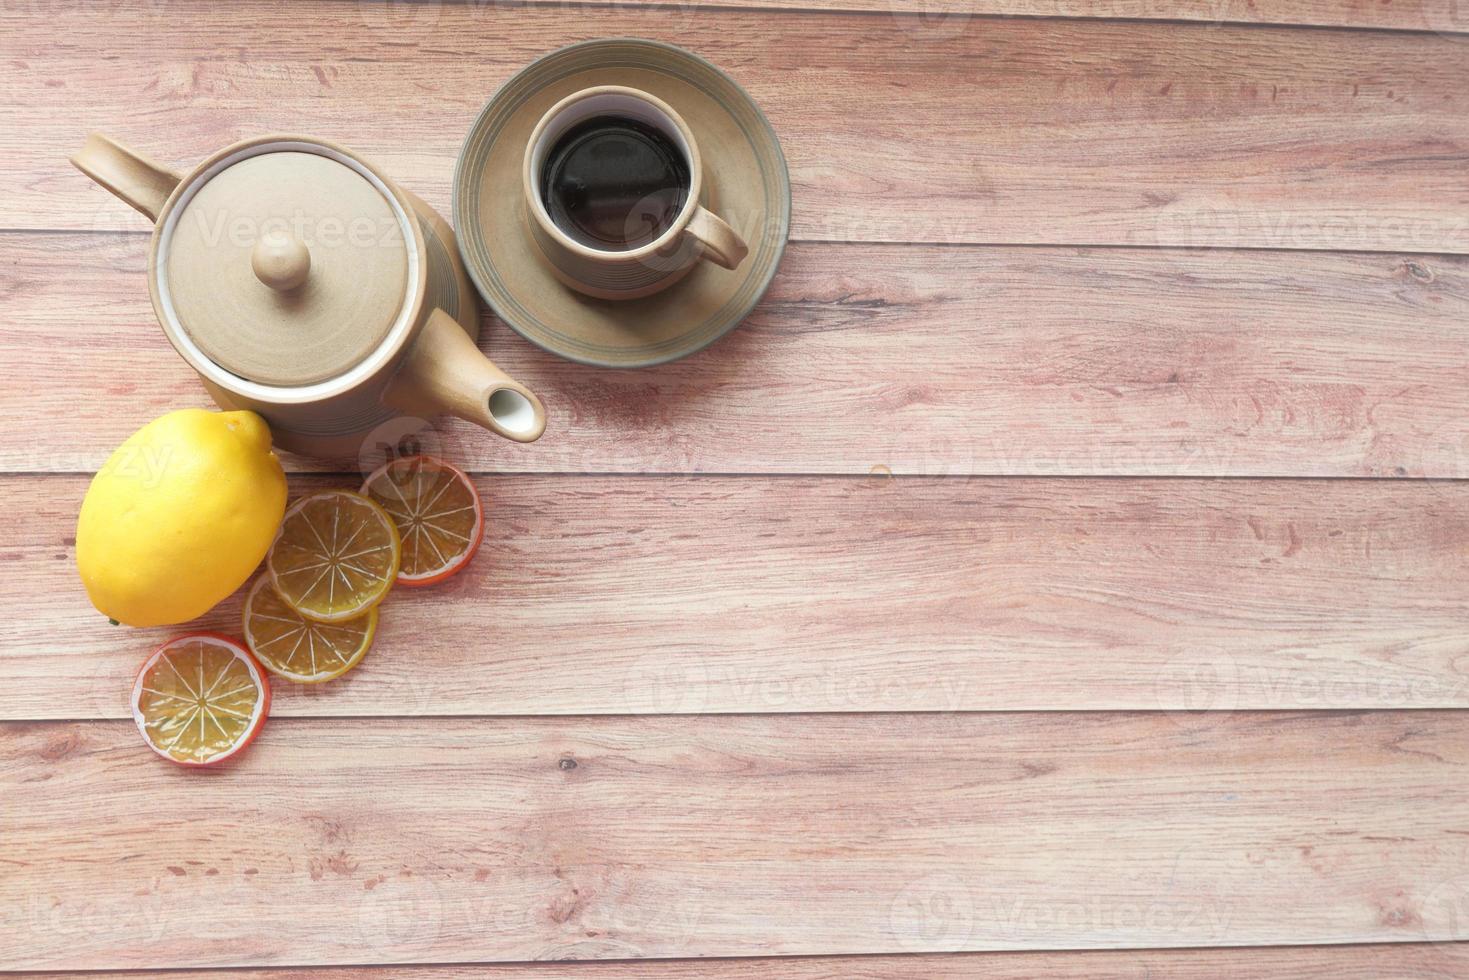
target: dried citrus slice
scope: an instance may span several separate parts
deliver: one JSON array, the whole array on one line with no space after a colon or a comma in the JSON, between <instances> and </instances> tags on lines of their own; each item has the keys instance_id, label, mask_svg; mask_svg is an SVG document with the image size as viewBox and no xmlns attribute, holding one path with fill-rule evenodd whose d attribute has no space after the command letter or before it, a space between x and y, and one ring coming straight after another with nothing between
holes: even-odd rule
<instances>
[{"instance_id":1,"label":"dried citrus slice","mask_svg":"<svg viewBox=\"0 0 1469 980\"><path fill-rule=\"evenodd\" d=\"M382 506L396 523L402 540L402 560L397 582L406 586L431 585L451 576L466 566L480 545L484 532L483 507L473 484L461 470L435 457L420 455L391 461L373 472L364 483L361 492Z\"/></svg>"},{"instance_id":2,"label":"dried citrus slice","mask_svg":"<svg viewBox=\"0 0 1469 980\"><path fill-rule=\"evenodd\" d=\"M251 653L273 674L300 683L318 683L339 677L355 667L372 644L378 621L378 610L374 607L363 615L336 623L322 623L302 617L276 593L267 575L262 575L247 594L243 614L244 637Z\"/></svg>"},{"instance_id":3,"label":"dried citrus slice","mask_svg":"<svg viewBox=\"0 0 1469 980\"><path fill-rule=\"evenodd\" d=\"M216 634L202 633L179 636L160 647L144 664L135 681L131 699L133 717L146 743L160 756L183 765L204 766L224 761L246 747L255 737L269 712L270 688L263 670L238 642Z\"/></svg>"},{"instance_id":4,"label":"dried citrus slice","mask_svg":"<svg viewBox=\"0 0 1469 980\"><path fill-rule=\"evenodd\" d=\"M365 497L347 490L327 490L304 498L288 509L267 558L268 574L278 596L303 616L322 622L340 622L362 615L381 601L392 587L399 569L401 546L395 523L380 506Z\"/></svg>"}]
</instances>

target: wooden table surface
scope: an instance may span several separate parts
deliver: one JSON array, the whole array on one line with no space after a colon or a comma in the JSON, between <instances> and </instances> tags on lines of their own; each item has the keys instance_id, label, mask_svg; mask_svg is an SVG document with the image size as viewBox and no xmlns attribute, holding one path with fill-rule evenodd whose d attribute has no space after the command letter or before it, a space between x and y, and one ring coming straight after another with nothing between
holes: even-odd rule
<instances>
[{"instance_id":1,"label":"wooden table surface","mask_svg":"<svg viewBox=\"0 0 1469 980\"><path fill-rule=\"evenodd\" d=\"M19 0L0 9L0 484L9 514L0 534L0 969L226 969L177 977L638 978L1069 976L1458 977L1468 972L1469 830L1469 487L1469 287L1469 9L1455 0L848 0L231 4ZM447 215L454 155L479 106L514 70L563 43L618 34L686 45L726 69L764 106L786 149L794 191L793 239L771 292L741 329L692 359L641 372L592 370L540 353L490 317L484 347L543 396L551 417L544 440L522 448L446 422L429 443L471 469L491 509L486 544L470 570L439 589L388 603L378 643L358 671L318 690L277 684L273 721L237 764L200 774L149 755L127 715L128 678L167 631L109 629L91 609L74 573L74 519L91 471L143 421L208 399L155 323L145 282L147 224L65 162L93 128L180 166L262 131L302 131L354 146ZM356 483L358 474L290 458L292 492ZM206 621L235 632L238 598Z\"/></svg>"}]
</instances>

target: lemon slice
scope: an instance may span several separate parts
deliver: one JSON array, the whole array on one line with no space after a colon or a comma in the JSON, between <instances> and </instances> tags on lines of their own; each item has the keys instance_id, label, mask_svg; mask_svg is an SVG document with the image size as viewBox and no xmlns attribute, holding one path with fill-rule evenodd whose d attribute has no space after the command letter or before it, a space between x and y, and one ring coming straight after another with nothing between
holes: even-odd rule
<instances>
[{"instance_id":1,"label":"lemon slice","mask_svg":"<svg viewBox=\"0 0 1469 980\"><path fill-rule=\"evenodd\" d=\"M406 586L430 585L446 579L464 568L479 547L484 533L483 507L472 482L461 470L434 457L419 455L391 461L370 474L360 492L382 506L397 525L402 542L402 560L397 582Z\"/></svg>"},{"instance_id":2,"label":"lemon slice","mask_svg":"<svg viewBox=\"0 0 1469 980\"><path fill-rule=\"evenodd\" d=\"M342 676L358 664L373 642L378 621L378 610L373 608L363 615L337 623L322 623L304 618L277 595L267 576L261 576L247 595L243 615L244 637L250 651L265 668L275 675L300 683L319 683Z\"/></svg>"},{"instance_id":3,"label":"lemon slice","mask_svg":"<svg viewBox=\"0 0 1469 980\"><path fill-rule=\"evenodd\" d=\"M223 761L246 747L255 737L268 714L271 693L264 672L240 644L217 634L201 633L178 637L158 649L144 664L136 678L132 694L132 714L141 734L151 749L168 760L188 766L207 766Z\"/></svg>"},{"instance_id":4,"label":"lemon slice","mask_svg":"<svg viewBox=\"0 0 1469 980\"><path fill-rule=\"evenodd\" d=\"M376 606L390 590L398 574L401 554L399 535L392 519L379 505L358 494L342 490L328 490L306 497L288 509L267 558L268 575L279 597L302 616L321 622L336 623L359 616Z\"/></svg>"}]
</instances>

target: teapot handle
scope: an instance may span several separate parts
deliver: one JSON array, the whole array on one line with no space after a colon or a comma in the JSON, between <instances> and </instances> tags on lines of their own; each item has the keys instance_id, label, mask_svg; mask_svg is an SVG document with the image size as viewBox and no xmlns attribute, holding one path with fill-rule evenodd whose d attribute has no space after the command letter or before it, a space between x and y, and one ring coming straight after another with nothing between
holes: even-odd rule
<instances>
[{"instance_id":1,"label":"teapot handle","mask_svg":"<svg viewBox=\"0 0 1469 980\"><path fill-rule=\"evenodd\" d=\"M384 395L384 403L398 410L418 415L448 413L481 426L511 440L524 443L535 441L543 434L546 423L545 410L539 398L519 382L514 381L484 355L459 323L441 309L434 309Z\"/></svg>"},{"instance_id":2,"label":"teapot handle","mask_svg":"<svg viewBox=\"0 0 1469 980\"><path fill-rule=\"evenodd\" d=\"M182 178L180 174L122 146L110 138L96 132L89 134L82 148L70 160L77 168L137 210L155 222L169 196Z\"/></svg>"}]
</instances>

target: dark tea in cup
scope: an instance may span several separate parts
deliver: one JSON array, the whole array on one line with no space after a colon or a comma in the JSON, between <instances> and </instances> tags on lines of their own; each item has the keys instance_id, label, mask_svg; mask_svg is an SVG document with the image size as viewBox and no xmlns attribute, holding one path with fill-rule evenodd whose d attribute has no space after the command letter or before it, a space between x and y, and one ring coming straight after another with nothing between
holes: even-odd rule
<instances>
[{"instance_id":1,"label":"dark tea in cup","mask_svg":"<svg viewBox=\"0 0 1469 980\"><path fill-rule=\"evenodd\" d=\"M558 138L547 153L540 177L540 192L551 221L573 240L590 248L608 251L626 251L653 242L673 226L687 200L691 182L690 164L674 141L657 128L632 117L601 114L578 122Z\"/></svg>"}]
</instances>

